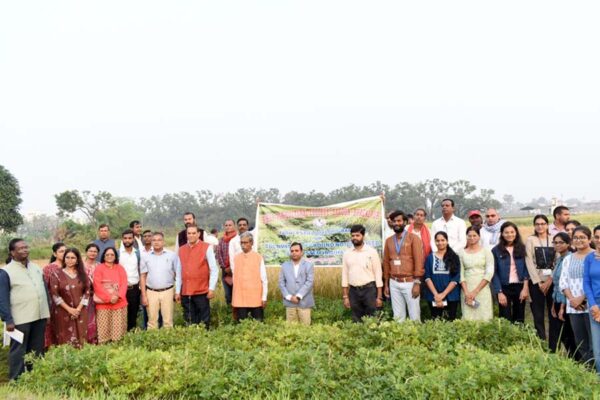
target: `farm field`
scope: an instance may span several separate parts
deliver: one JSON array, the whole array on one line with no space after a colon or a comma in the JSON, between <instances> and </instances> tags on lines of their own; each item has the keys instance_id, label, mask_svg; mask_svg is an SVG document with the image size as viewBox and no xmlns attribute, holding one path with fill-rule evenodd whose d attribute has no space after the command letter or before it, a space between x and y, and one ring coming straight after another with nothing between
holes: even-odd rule
<instances>
[{"instance_id":1,"label":"farm field","mask_svg":"<svg viewBox=\"0 0 600 400\"><path fill-rule=\"evenodd\" d=\"M0 349L0 399L107 398L330 398L512 398L600 398L596 374L560 354L549 354L544 344L537 339L530 325L516 328L501 320L481 324L459 321L448 323L428 321L419 325L410 323L400 324L390 321L391 310L388 303L380 317L362 325L352 324L350 314L341 304L341 280L339 268L317 268L315 274L315 296L318 304L313 312L313 327L287 326L283 321L285 313L277 285L279 267L268 268L269 296L265 324L246 323L235 326L225 303L220 285L212 305L212 329L208 333L198 328L184 328L180 309L176 313L176 329L170 331L130 333L123 342L103 347L89 346L80 351L66 348L56 348L49 352L44 360L36 361L34 372L24 376L18 385L7 385L7 348ZM531 217L507 218L520 226L525 237L532 232ZM572 217L591 227L600 223L599 214L579 214ZM423 319L428 319L428 309L422 303ZM526 307L526 321L531 319L530 309ZM43 266L47 260L36 260L37 265Z\"/></svg>"}]
</instances>

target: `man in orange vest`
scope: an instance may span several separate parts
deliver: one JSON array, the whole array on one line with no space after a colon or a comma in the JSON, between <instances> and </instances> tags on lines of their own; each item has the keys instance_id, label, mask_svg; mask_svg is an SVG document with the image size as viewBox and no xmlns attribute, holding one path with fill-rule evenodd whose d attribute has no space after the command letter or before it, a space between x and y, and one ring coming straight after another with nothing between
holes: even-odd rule
<instances>
[{"instance_id":1,"label":"man in orange vest","mask_svg":"<svg viewBox=\"0 0 600 400\"><path fill-rule=\"evenodd\" d=\"M200 240L200 230L197 225L193 224L187 227L187 243L179 248L179 261L176 274L176 301L183 305L183 314L186 325L204 323L208 330L210 323L210 305L209 300L213 298L218 278L218 269L212 245Z\"/></svg>"},{"instance_id":2,"label":"man in orange vest","mask_svg":"<svg viewBox=\"0 0 600 400\"><path fill-rule=\"evenodd\" d=\"M266 269L262 256L252 249L253 243L253 236L250 232L245 232L240 235L240 243L242 248L242 252L234 257L233 262L230 266L233 274L233 291L232 306L237 309L238 321L251 317L257 320L262 321L264 317L264 309L267 303L267 295L268 285Z\"/></svg>"}]
</instances>

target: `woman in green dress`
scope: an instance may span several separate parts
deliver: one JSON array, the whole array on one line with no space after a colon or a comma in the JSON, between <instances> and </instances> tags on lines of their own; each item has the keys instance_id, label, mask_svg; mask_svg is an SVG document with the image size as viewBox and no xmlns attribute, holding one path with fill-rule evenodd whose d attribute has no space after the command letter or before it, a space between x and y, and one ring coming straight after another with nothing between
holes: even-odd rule
<instances>
[{"instance_id":1,"label":"woman in green dress","mask_svg":"<svg viewBox=\"0 0 600 400\"><path fill-rule=\"evenodd\" d=\"M494 272L494 259L490 250L485 248L480 245L480 238L479 229L472 226L467 229L467 244L465 248L458 253L461 261L461 272L460 270L462 292L461 295L461 306L463 319L488 321L493 318L493 306L490 285Z\"/></svg>"}]
</instances>

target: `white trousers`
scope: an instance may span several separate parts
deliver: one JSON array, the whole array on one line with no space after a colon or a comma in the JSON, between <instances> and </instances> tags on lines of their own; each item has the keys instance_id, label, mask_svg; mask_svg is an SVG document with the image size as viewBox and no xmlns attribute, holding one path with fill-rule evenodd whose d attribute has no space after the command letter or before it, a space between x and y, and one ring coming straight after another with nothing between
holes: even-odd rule
<instances>
[{"instance_id":1,"label":"white trousers","mask_svg":"<svg viewBox=\"0 0 600 400\"><path fill-rule=\"evenodd\" d=\"M393 314L394 320L403 321L406 319L406 311L408 307L409 318L414 321L420 321L420 296L416 298L412 298L412 291L414 284L413 282L398 282L390 278L389 284L390 288L390 295L392 303Z\"/></svg>"}]
</instances>

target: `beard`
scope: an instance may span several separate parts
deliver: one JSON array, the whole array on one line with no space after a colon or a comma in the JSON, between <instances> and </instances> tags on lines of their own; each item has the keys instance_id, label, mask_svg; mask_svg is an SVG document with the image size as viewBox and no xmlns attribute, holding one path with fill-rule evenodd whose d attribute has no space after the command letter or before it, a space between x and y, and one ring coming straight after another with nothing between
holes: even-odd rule
<instances>
[{"instance_id":1,"label":"beard","mask_svg":"<svg viewBox=\"0 0 600 400\"><path fill-rule=\"evenodd\" d=\"M359 246L363 245L364 241L365 240L361 240L353 239L351 240L353 244L355 247L359 247Z\"/></svg>"},{"instance_id":2,"label":"beard","mask_svg":"<svg viewBox=\"0 0 600 400\"><path fill-rule=\"evenodd\" d=\"M394 226L393 229L395 233L399 233L403 232L403 231L405 227L406 226L402 225L400 226Z\"/></svg>"}]
</instances>

